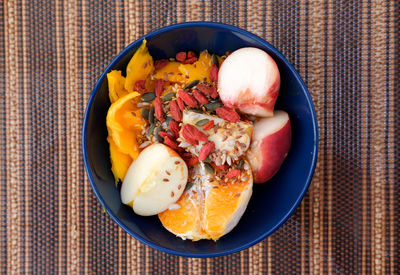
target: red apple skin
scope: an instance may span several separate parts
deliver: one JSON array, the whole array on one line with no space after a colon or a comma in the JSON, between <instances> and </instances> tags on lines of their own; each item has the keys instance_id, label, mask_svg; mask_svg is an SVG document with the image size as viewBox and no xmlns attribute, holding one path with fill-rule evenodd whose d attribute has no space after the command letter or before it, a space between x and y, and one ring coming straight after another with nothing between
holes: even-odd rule
<instances>
[{"instance_id":1,"label":"red apple skin","mask_svg":"<svg viewBox=\"0 0 400 275\"><path fill-rule=\"evenodd\" d=\"M265 136L260 139L262 140L252 140L252 142L257 142L258 146L252 146L247 155L253 171L254 179L254 183L263 183L269 180L277 173L280 168L290 149L291 143L291 130L290 119L288 119L281 128L272 133L265 133Z\"/></svg>"}]
</instances>

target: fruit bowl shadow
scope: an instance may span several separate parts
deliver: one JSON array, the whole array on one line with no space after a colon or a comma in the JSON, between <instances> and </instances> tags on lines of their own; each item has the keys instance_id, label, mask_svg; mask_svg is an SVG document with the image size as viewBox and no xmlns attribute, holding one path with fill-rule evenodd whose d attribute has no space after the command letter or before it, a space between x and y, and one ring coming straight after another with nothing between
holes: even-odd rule
<instances>
[{"instance_id":1,"label":"fruit bowl shadow","mask_svg":"<svg viewBox=\"0 0 400 275\"><path fill-rule=\"evenodd\" d=\"M263 240L283 224L299 205L309 186L316 165L318 146L318 135L317 122L313 103L305 85L291 64L272 46L257 36L238 28L223 24L207 22L192 22L169 26L153 32L135 41L115 57L100 77L91 94L84 118L82 140L84 163L89 180L97 197L104 208L114 221L133 237L155 249L175 255L190 257L209 257L227 255L247 248ZM207 48L209 52L223 55L227 51L231 52L242 47L256 47L264 50L276 61L281 75L281 90L275 108L285 110L290 115L292 130L292 147L279 172L269 181L263 184L255 184L252 197L242 218L236 227L229 233L216 242L207 240L195 242L178 238L163 228L157 216L145 217L135 215L131 209L121 203L119 191L114 184L107 141L106 116L110 105L106 73L113 69L124 71L131 57L142 42L143 38L147 40L150 53L154 59L174 57L175 53L184 50L193 50L198 52Z\"/></svg>"}]
</instances>

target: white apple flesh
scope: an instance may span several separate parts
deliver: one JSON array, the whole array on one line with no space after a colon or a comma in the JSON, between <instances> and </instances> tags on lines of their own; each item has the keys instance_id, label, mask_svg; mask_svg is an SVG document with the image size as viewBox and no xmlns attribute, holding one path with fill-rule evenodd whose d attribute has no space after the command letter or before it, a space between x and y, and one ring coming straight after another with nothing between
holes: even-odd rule
<instances>
[{"instance_id":1,"label":"white apple flesh","mask_svg":"<svg viewBox=\"0 0 400 275\"><path fill-rule=\"evenodd\" d=\"M286 112L278 110L274 112L274 116L270 118L263 118L255 121L250 148L247 153L247 156L253 171L254 181L256 183L262 183L273 177L278 171L289 151L291 144L291 128L289 116Z\"/></svg>"},{"instance_id":2,"label":"white apple flesh","mask_svg":"<svg viewBox=\"0 0 400 275\"><path fill-rule=\"evenodd\" d=\"M235 51L229 55L221 65L218 76L218 92L223 103L228 106L236 108L242 113L262 117L269 117L273 116L274 105L278 96L281 82L279 70L275 62L269 54L257 48L247 47Z\"/></svg>"},{"instance_id":3,"label":"white apple flesh","mask_svg":"<svg viewBox=\"0 0 400 275\"><path fill-rule=\"evenodd\" d=\"M162 144L158 143L149 146L141 152L136 160L132 163L127 172L121 188L121 199L123 203L131 206L136 214L144 216L155 215L167 209L172 204L176 202L182 194L186 185L188 177L188 170L186 164L176 152Z\"/></svg>"}]
</instances>

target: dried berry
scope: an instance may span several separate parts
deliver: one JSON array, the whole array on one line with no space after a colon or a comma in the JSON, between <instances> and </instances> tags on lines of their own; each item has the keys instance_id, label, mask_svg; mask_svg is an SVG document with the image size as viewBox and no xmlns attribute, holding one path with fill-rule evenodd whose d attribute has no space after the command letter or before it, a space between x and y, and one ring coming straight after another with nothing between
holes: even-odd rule
<instances>
[{"instance_id":1,"label":"dried berry","mask_svg":"<svg viewBox=\"0 0 400 275\"><path fill-rule=\"evenodd\" d=\"M168 133L163 131L159 131L158 134L159 135L163 138L165 139L166 135L167 136L172 139L174 138Z\"/></svg>"},{"instance_id":2,"label":"dried berry","mask_svg":"<svg viewBox=\"0 0 400 275\"><path fill-rule=\"evenodd\" d=\"M242 172L238 169L232 169L234 170L230 170L226 175L226 178L231 178L239 176L241 173Z\"/></svg>"},{"instance_id":3,"label":"dried berry","mask_svg":"<svg viewBox=\"0 0 400 275\"><path fill-rule=\"evenodd\" d=\"M215 143L211 141L203 145L203 146L200 150L199 155L198 157L200 161L202 161L206 159L209 154L213 151L214 151L215 147Z\"/></svg>"},{"instance_id":4,"label":"dried berry","mask_svg":"<svg viewBox=\"0 0 400 275\"><path fill-rule=\"evenodd\" d=\"M182 133L184 133L191 138L197 140L206 142L207 140L208 142L208 137L206 134L199 130L194 126L190 124L184 124L182 131Z\"/></svg>"},{"instance_id":5,"label":"dried berry","mask_svg":"<svg viewBox=\"0 0 400 275\"><path fill-rule=\"evenodd\" d=\"M230 122L236 122L240 120L240 117L238 113L234 110L225 106L223 107L217 108L216 111L217 115L225 120L229 121Z\"/></svg>"},{"instance_id":6,"label":"dried berry","mask_svg":"<svg viewBox=\"0 0 400 275\"><path fill-rule=\"evenodd\" d=\"M213 63L210 69L210 80L214 82L217 82L218 80L218 70L219 70L217 66L214 64Z\"/></svg>"},{"instance_id":7,"label":"dried berry","mask_svg":"<svg viewBox=\"0 0 400 275\"><path fill-rule=\"evenodd\" d=\"M145 93L146 92L145 85L145 80L140 80L136 82L135 85L135 90L141 93Z\"/></svg>"},{"instance_id":8,"label":"dried berry","mask_svg":"<svg viewBox=\"0 0 400 275\"><path fill-rule=\"evenodd\" d=\"M157 96L161 96L163 90L164 80L162 79L157 79L155 82L155 95Z\"/></svg>"},{"instance_id":9,"label":"dried berry","mask_svg":"<svg viewBox=\"0 0 400 275\"><path fill-rule=\"evenodd\" d=\"M178 137L179 135L179 125L176 121L172 120L171 120L168 125L171 132L175 137Z\"/></svg>"},{"instance_id":10,"label":"dried berry","mask_svg":"<svg viewBox=\"0 0 400 275\"><path fill-rule=\"evenodd\" d=\"M164 139L164 143L168 146L175 150L178 150L179 148L178 146L173 139L168 136L165 136Z\"/></svg>"},{"instance_id":11,"label":"dried berry","mask_svg":"<svg viewBox=\"0 0 400 275\"><path fill-rule=\"evenodd\" d=\"M192 58L188 58L181 62L184 64L192 64L198 60L197 57L190 57Z\"/></svg>"},{"instance_id":12,"label":"dried berry","mask_svg":"<svg viewBox=\"0 0 400 275\"><path fill-rule=\"evenodd\" d=\"M185 104L192 108L196 108L197 106L197 102L195 98L191 95L186 92L187 91L179 90L178 93L179 97L183 100Z\"/></svg>"},{"instance_id":13,"label":"dried berry","mask_svg":"<svg viewBox=\"0 0 400 275\"><path fill-rule=\"evenodd\" d=\"M154 64L154 66L156 70L159 69L160 69L165 66L169 63L168 59L159 59L161 60L156 60Z\"/></svg>"},{"instance_id":14,"label":"dried berry","mask_svg":"<svg viewBox=\"0 0 400 275\"><path fill-rule=\"evenodd\" d=\"M194 156L195 157L191 157L187 162L188 167L189 166L194 166L197 162L198 164L198 158Z\"/></svg>"},{"instance_id":15,"label":"dried berry","mask_svg":"<svg viewBox=\"0 0 400 275\"><path fill-rule=\"evenodd\" d=\"M214 120L212 120L210 121L203 126L203 130L207 131L208 130L212 128L213 128L214 124Z\"/></svg>"},{"instance_id":16,"label":"dried berry","mask_svg":"<svg viewBox=\"0 0 400 275\"><path fill-rule=\"evenodd\" d=\"M204 105L208 103L208 101L206 97L197 90L193 90L192 93L196 100L202 105Z\"/></svg>"},{"instance_id":17,"label":"dried berry","mask_svg":"<svg viewBox=\"0 0 400 275\"><path fill-rule=\"evenodd\" d=\"M170 104L170 108L171 116L172 116L174 120L179 121L183 120L182 119L182 114L176 101L175 99L173 102L172 100Z\"/></svg>"},{"instance_id":18,"label":"dried berry","mask_svg":"<svg viewBox=\"0 0 400 275\"><path fill-rule=\"evenodd\" d=\"M177 61L182 62L186 59L187 55L186 52L181 51L183 52L179 52L175 55L177 56L175 57Z\"/></svg>"},{"instance_id":19,"label":"dried berry","mask_svg":"<svg viewBox=\"0 0 400 275\"><path fill-rule=\"evenodd\" d=\"M182 99L178 97L177 100L178 105L180 110L183 111L185 107L184 103Z\"/></svg>"},{"instance_id":20,"label":"dried berry","mask_svg":"<svg viewBox=\"0 0 400 275\"><path fill-rule=\"evenodd\" d=\"M160 97L157 97L154 102L155 112L155 117L161 122L165 121L164 120L163 114L162 103Z\"/></svg>"}]
</instances>

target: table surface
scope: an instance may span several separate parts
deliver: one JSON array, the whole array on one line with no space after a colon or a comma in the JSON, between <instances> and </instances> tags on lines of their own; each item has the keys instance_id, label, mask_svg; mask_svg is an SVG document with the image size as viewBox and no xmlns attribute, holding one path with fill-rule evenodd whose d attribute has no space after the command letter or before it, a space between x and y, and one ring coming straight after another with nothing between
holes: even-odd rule
<instances>
[{"instance_id":1,"label":"table surface","mask_svg":"<svg viewBox=\"0 0 400 275\"><path fill-rule=\"evenodd\" d=\"M0 186L0 271L14 273L126 273L248 273L295 274L303 273L366 274L399 273L400 171L399 167L400 43L400 1L306 1L136 1L90 1L86 0L20 1L0 1L0 121L1 127ZM145 33L173 23L195 20L217 21L235 25L257 34L279 49L295 67L306 82L315 104L320 134L318 163L311 186L300 207L282 227L262 242L240 253L212 259L191 259L173 256L154 250L140 243L123 232L102 209L92 191L84 171L81 149L81 126L86 103L97 78L105 67L120 50Z\"/></svg>"}]
</instances>

